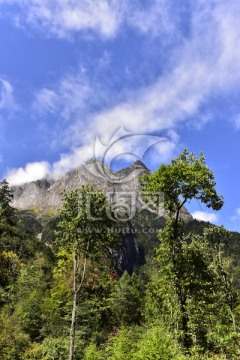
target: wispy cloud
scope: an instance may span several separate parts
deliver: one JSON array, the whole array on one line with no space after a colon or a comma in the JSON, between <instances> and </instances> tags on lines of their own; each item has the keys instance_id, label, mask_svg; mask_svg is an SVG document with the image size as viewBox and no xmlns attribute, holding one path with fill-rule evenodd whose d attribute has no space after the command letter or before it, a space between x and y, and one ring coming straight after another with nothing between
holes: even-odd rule
<instances>
[{"instance_id":1,"label":"wispy cloud","mask_svg":"<svg viewBox=\"0 0 240 360\"><path fill-rule=\"evenodd\" d=\"M59 98L58 94L54 91L48 88L42 88L41 90L37 92L35 96L35 100L33 104L33 109L37 111L37 113L43 114L44 113L56 113L57 109L60 104L59 102Z\"/></svg>"},{"instance_id":2,"label":"wispy cloud","mask_svg":"<svg viewBox=\"0 0 240 360\"><path fill-rule=\"evenodd\" d=\"M152 150L156 157L163 160L170 158L169 157L176 145L177 135L173 132L168 134L167 138L163 138L155 135L134 134L127 132L123 129L119 129L116 134L113 134L113 138L107 144L103 144L102 141L97 138L93 141L82 146L73 148L71 153L63 154L61 155L59 160L53 164L46 162L36 162L27 164L24 168L12 169L8 171L6 177L10 185L20 185L24 183L37 180L43 178L47 175L57 178L73 168L77 167L91 158L100 156L101 160L105 160L110 165L114 164L115 159L125 159L134 161L139 160L144 160L144 155L147 151ZM126 134L129 135L129 139L125 139ZM103 158L103 154L107 156Z\"/></svg>"},{"instance_id":3,"label":"wispy cloud","mask_svg":"<svg viewBox=\"0 0 240 360\"><path fill-rule=\"evenodd\" d=\"M62 154L59 161L53 164L53 170L59 172L68 170L90 157L94 140L97 135L107 143L116 130L122 126L134 134L136 130L140 133L176 131L178 126L182 124L190 124L198 128L204 125L211 116L202 116L200 109L218 95L227 94L240 89L240 31L239 22L240 4L238 0L234 0L230 3L224 0L217 2L213 0L209 2L198 0L192 8L189 24L189 36L171 52L170 67L161 73L151 85L125 92L119 97L120 101L114 105L109 101L102 101L101 107L92 106L92 99L96 99L102 92L105 100L111 90L106 90L102 84L95 84L84 77L81 71L77 74L63 76L59 83L54 86L44 87L37 92L34 105L35 109L55 115L59 115L69 124L66 130L62 132L62 137L69 147L69 153ZM167 1L153 2L150 13L144 12L144 8L139 7L135 14L130 16L128 7L119 7L116 1L108 1L100 0L95 10L92 1L74 2L67 1L63 2L49 1L34 0L27 2L22 0L21 4L27 7L28 21L42 23L53 32L63 31L90 29L100 32L104 36L114 36L125 19L141 32L150 32L157 33L157 20L161 20L162 27L171 33L178 32L178 23L173 12L172 1ZM64 17L70 6L76 13L76 18L72 14L69 18L74 19L71 26ZM170 156L178 140L171 138L165 152ZM84 24L76 19L80 19L84 11L97 17L93 20L85 20ZM103 6L100 12L98 6ZM102 21L107 24L105 28ZM143 21L145 15L147 21ZM109 18L113 19L112 23Z\"/></svg>"},{"instance_id":4,"label":"wispy cloud","mask_svg":"<svg viewBox=\"0 0 240 360\"><path fill-rule=\"evenodd\" d=\"M195 219L213 223L218 222L218 217L215 213L211 213L202 211L196 211L191 214Z\"/></svg>"},{"instance_id":5,"label":"wispy cloud","mask_svg":"<svg viewBox=\"0 0 240 360\"><path fill-rule=\"evenodd\" d=\"M2 77L0 77L0 110L6 109L9 110L13 110L13 109L15 106L15 102L13 93L14 93L13 87L10 83L9 81Z\"/></svg>"},{"instance_id":6,"label":"wispy cloud","mask_svg":"<svg viewBox=\"0 0 240 360\"><path fill-rule=\"evenodd\" d=\"M229 93L239 88L240 80L240 50L238 46L240 39L240 29L234 25L238 23L237 8L240 12L240 4L235 3L235 6L228 6L224 1L218 6L213 7L207 6L195 12L192 19L192 37L178 52L178 56L175 60L171 71L163 74L150 86L129 92L126 99L112 107L106 107L100 112L91 114L88 118L88 125L85 129L84 136L89 142L89 134L100 134L106 142L116 129L123 125L127 130L134 132L138 129L142 132L164 131L175 128L182 123L188 123L198 128L212 117L199 115L200 110L203 105L211 101L212 97L229 91ZM81 122L76 121L73 126L73 131L76 135L78 127L81 128Z\"/></svg>"},{"instance_id":7,"label":"wispy cloud","mask_svg":"<svg viewBox=\"0 0 240 360\"><path fill-rule=\"evenodd\" d=\"M1 0L0 5L14 5L15 7L11 9L15 14L15 23L22 26L28 24L39 30L44 30L48 34L52 34L61 37L67 37L71 34L81 31L94 31L107 38L114 36L120 25L122 17L123 9L121 2L114 0L100 0L96 1L92 0L67 0L63 1L59 0ZM20 7L16 9L16 4Z\"/></svg>"},{"instance_id":8,"label":"wispy cloud","mask_svg":"<svg viewBox=\"0 0 240 360\"><path fill-rule=\"evenodd\" d=\"M87 135L89 116L90 111L101 103L102 107L105 101L104 97L106 96L104 86L101 86L97 80L90 79L82 68L73 72L69 72L63 75L59 81L46 87L40 89L36 91L32 105L32 113L41 132L45 128L48 145L57 148L67 147L73 149L83 141L88 142L90 134ZM95 137L96 131L94 131L91 136L91 140Z\"/></svg>"},{"instance_id":9,"label":"wispy cloud","mask_svg":"<svg viewBox=\"0 0 240 360\"><path fill-rule=\"evenodd\" d=\"M236 130L240 130L240 114L238 114L234 116L232 120L233 123L236 129Z\"/></svg>"},{"instance_id":10,"label":"wispy cloud","mask_svg":"<svg viewBox=\"0 0 240 360\"><path fill-rule=\"evenodd\" d=\"M37 110L36 111L41 114L48 113L56 114L66 120L71 120L69 119L76 118L79 114L81 110L82 113L86 106L93 102L90 97L92 89L93 90L88 82L85 78L81 70L73 74L68 74L64 75L60 81L53 86L49 87L45 87L36 92L34 101L33 106L33 110Z\"/></svg>"},{"instance_id":11,"label":"wispy cloud","mask_svg":"<svg viewBox=\"0 0 240 360\"><path fill-rule=\"evenodd\" d=\"M59 0L0 0L0 5L8 5L13 15L16 26L31 26L48 35L53 35L62 38L66 38L73 34L81 32L85 35L90 36L89 31L98 34L104 38L111 38L117 35L120 30L122 25L131 27L142 33L147 33L156 36L163 34L173 34L179 28L179 20L182 14L182 10L188 6L188 0L184 5L178 4L173 0L154 0L149 3L144 4L140 1L116 0L67 0L63 1Z\"/></svg>"},{"instance_id":12,"label":"wispy cloud","mask_svg":"<svg viewBox=\"0 0 240 360\"><path fill-rule=\"evenodd\" d=\"M122 159L136 161L137 159L142 161L146 160L144 156L148 150L151 151L151 157L156 157L158 160L158 165L160 161L168 160L171 156L176 147L178 137L175 132L168 132L165 137L155 136L156 140L154 144L148 142L153 136L142 133L130 132L124 130L123 133L133 135L121 141L116 141L121 139L122 129L120 128L111 133L107 131L107 135L94 138L94 134L87 133L85 138L83 134L84 141L82 146L74 147L71 153L62 154L59 161L58 161L53 164L52 173L55 176L59 176L67 172L67 171L80 165L84 162L94 157L98 158L98 156L102 154L99 148L99 143L107 152L105 160L109 164L114 163L114 159ZM152 161L151 161L152 165L157 165ZM110 145L114 142L114 146Z\"/></svg>"},{"instance_id":13,"label":"wispy cloud","mask_svg":"<svg viewBox=\"0 0 240 360\"><path fill-rule=\"evenodd\" d=\"M231 221L236 222L240 222L240 208L236 208L235 210L235 214L231 217Z\"/></svg>"},{"instance_id":14,"label":"wispy cloud","mask_svg":"<svg viewBox=\"0 0 240 360\"><path fill-rule=\"evenodd\" d=\"M166 39L163 38L163 35L169 39L173 34L176 42L178 37L181 38L183 37L183 29L181 29L183 20L185 16L190 15L189 9L190 11L190 3L188 0L184 2L177 2L173 0L153 0L147 4L141 3L140 1L134 2L127 8L128 12L125 15L127 24L144 34L152 35L154 37L158 37L162 36L161 40L163 43ZM184 21L186 22L186 17Z\"/></svg>"}]
</instances>

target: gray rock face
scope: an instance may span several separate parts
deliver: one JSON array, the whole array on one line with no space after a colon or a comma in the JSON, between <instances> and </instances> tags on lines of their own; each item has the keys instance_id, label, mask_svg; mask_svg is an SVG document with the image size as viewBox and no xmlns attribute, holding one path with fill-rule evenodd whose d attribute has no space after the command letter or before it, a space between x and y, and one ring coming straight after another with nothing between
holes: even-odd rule
<instances>
[{"instance_id":1,"label":"gray rock face","mask_svg":"<svg viewBox=\"0 0 240 360\"><path fill-rule=\"evenodd\" d=\"M151 173L142 162L138 161L134 162L131 166L116 172L111 171L107 166L96 160L91 160L80 167L69 172L57 180L48 177L48 178L29 183L19 186L12 187L14 197L13 206L20 210L32 210L42 214L48 212L54 214L61 206L62 197L61 194L64 190L68 191L76 189L84 185L88 184L103 191L115 207L116 212L115 214L116 218L121 220L119 211L127 211L130 219L137 210L141 209L144 205L139 192L138 176ZM184 209L182 217L188 219L192 216Z\"/></svg>"},{"instance_id":2,"label":"gray rock face","mask_svg":"<svg viewBox=\"0 0 240 360\"><path fill-rule=\"evenodd\" d=\"M166 213L161 209L158 211L147 208L140 195L138 177L144 174L149 174L150 172L142 162L138 161L134 162L131 166L116 172L112 172L109 168L98 161L91 160L82 166L69 172L57 180L48 177L44 179L18 186L12 187L14 197L13 206L18 209L24 218L26 226L37 233L40 240L42 231L46 242L46 230L44 230L47 221L54 220L54 216L62 205L62 192L76 189L84 185L88 184L95 188L101 189L106 195L111 203L111 208L114 214L109 214L114 222L113 231L117 230L123 241L116 247L110 250L110 257L112 261L113 268L121 275L126 269L131 275L135 266L139 266L145 263L145 253L151 251L147 248L155 248L156 234L149 230L157 230L163 226L164 220ZM186 209L183 210L181 215L183 219L188 220L192 218ZM34 212L37 216L33 216Z\"/></svg>"},{"instance_id":3,"label":"gray rock face","mask_svg":"<svg viewBox=\"0 0 240 360\"><path fill-rule=\"evenodd\" d=\"M24 184L20 186L13 186L12 188L14 196L13 206L18 209L23 210L31 210L35 209L41 212L52 210L57 210L61 205L61 194L64 190L68 191L79 188L80 186L88 184L96 188L102 189L107 196L110 193L125 191L137 191L138 187L138 175L149 172L147 168L140 162L136 162L130 167L122 170L116 173L112 172L107 166L103 166L99 161L91 160L82 166L69 172L57 180L50 178L44 179L29 183Z\"/></svg>"}]
</instances>

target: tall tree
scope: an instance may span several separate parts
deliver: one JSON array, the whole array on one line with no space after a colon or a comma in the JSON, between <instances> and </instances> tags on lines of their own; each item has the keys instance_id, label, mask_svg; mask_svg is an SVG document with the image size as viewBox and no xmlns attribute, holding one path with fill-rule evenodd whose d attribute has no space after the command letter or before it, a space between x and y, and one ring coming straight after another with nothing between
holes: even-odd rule
<instances>
[{"instance_id":1,"label":"tall tree","mask_svg":"<svg viewBox=\"0 0 240 360\"><path fill-rule=\"evenodd\" d=\"M16 209L11 206L13 199L13 194L11 190L7 181L4 180L0 182L0 251L11 251L15 253L20 258L25 258L30 251L30 246L29 242L30 240L30 236L27 237L23 230L18 225L19 222L17 217L17 213Z\"/></svg>"},{"instance_id":2,"label":"tall tree","mask_svg":"<svg viewBox=\"0 0 240 360\"><path fill-rule=\"evenodd\" d=\"M232 276L229 271L229 267L231 260L224 255L224 250L228 247L230 239L232 238L232 234L221 226L221 227L212 226L203 230L203 237L208 243L211 248L214 264L215 265L214 269L217 279L217 284L220 289L220 295L221 302L227 306L227 308L231 315L233 329L235 333L237 330L236 322L234 313L234 309L238 304L239 301L237 292L233 286L233 280Z\"/></svg>"},{"instance_id":3,"label":"tall tree","mask_svg":"<svg viewBox=\"0 0 240 360\"><path fill-rule=\"evenodd\" d=\"M216 184L213 171L209 169L205 161L204 155L201 152L199 159L191 152L189 153L185 148L178 158L172 159L170 164L161 164L158 170L151 174L140 177L140 184L144 194L144 196L149 197L157 192L164 194L164 202L163 203L164 209L168 211L169 217L175 220L174 230L177 231L179 223L179 219L180 213L184 205L194 199L198 200L203 203L209 208L216 210L220 210L223 205L223 197L218 195L215 188Z\"/></svg>"},{"instance_id":4,"label":"tall tree","mask_svg":"<svg viewBox=\"0 0 240 360\"><path fill-rule=\"evenodd\" d=\"M154 200L156 192L164 193L163 206L168 214L168 219L166 227L160 234L160 238L162 243L160 260L164 262L174 286L175 291L177 298L181 321L180 327L183 333L183 343L186 348L191 347L191 340L189 332L189 320L187 312L187 294L184 290L184 268L186 265L183 254L184 254L184 227L181 218L181 212L184 205L194 199L201 201L209 208L216 210L222 209L223 201L222 196L219 196L216 191L213 171L208 169L203 154L198 158L192 153L189 153L185 148L178 158L173 159L170 164L162 164L157 171L149 175L145 175L140 178L140 185L146 201L154 195Z\"/></svg>"},{"instance_id":5,"label":"tall tree","mask_svg":"<svg viewBox=\"0 0 240 360\"><path fill-rule=\"evenodd\" d=\"M13 195L8 183L5 179L4 180L0 182L0 236L3 237L7 235L10 236L14 234L14 228L16 224L15 214L15 210L11 205L11 203L13 199Z\"/></svg>"},{"instance_id":6,"label":"tall tree","mask_svg":"<svg viewBox=\"0 0 240 360\"><path fill-rule=\"evenodd\" d=\"M19 248L18 244L20 243L20 235L17 229L17 224L15 216L15 209L10 205L13 199L13 195L6 180L0 181L0 264L1 262L0 269L1 274L0 289L2 293L3 289L1 288L7 288L10 283L14 282L18 274L20 267L19 252L17 251ZM0 294L0 302L2 301L2 297Z\"/></svg>"},{"instance_id":7,"label":"tall tree","mask_svg":"<svg viewBox=\"0 0 240 360\"><path fill-rule=\"evenodd\" d=\"M85 278L87 266L87 261L90 255L93 255L109 246L112 239L112 235L110 231L111 222L107 216L107 200L104 194L100 190L96 190L87 185L80 188L81 189L74 190L68 193L64 193L64 200L63 207L60 212L60 221L58 225L58 236L64 247L72 251L73 257L73 297L72 318L70 335L69 360L73 360L75 338L76 322L77 301L83 287L83 283Z\"/></svg>"},{"instance_id":8,"label":"tall tree","mask_svg":"<svg viewBox=\"0 0 240 360\"><path fill-rule=\"evenodd\" d=\"M127 326L133 324L139 324L141 321L141 313L143 301L143 297L144 293L140 280L136 273L133 273L131 276L125 271L121 278L115 285L115 290L112 295L113 303L113 311L116 318L119 324L123 326Z\"/></svg>"}]
</instances>

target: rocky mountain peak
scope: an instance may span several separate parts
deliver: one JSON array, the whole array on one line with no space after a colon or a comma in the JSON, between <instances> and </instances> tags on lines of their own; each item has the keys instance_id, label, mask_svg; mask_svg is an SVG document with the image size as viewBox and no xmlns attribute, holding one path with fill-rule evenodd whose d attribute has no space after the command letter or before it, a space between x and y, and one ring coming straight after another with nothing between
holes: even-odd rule
<instances>
[{"instance_id":1,"label":"rocky mountain peak","mask_svg":"<svg viewBox=\"0 0 240 360\"><path fill-rule=\"evenodd\" d=\"M47 177L43 179L17 186L12 187L14 197L13 206L20 210L31 210L40 215L46 213L54 215L62 204L62 192L74 190L84 185L88 184L103 191L110 200L114 199L117 207L117 200L125 206L129 206L133 209L141 209L143 205L139 191L139 186L138 177L144 174L149 174L150 171L141 161L137 160L129 166L118 171L114 172L106 165L95 159L91 159L79 167L68 172L57 180ZM185 209L183 217L187 218L190 214Z\"/></svg>"},{"instance_id":2,"label":"rocky mountain peak","mask_svg":"<svg viewBox=\"0 0 240 360\"><path fill-rule=\"evenodd\" d=\"M61 206L61 194L63 190L69 191L78 188L83 185L88 184L101 189L106 193L120 191L134 191L138 192L138 176L143 173L148 173L149 171L145 165L140 161L135 161L132 165L117 172L113 172L107 165L96 159L92 158L81 166L68 172L57 180L47 177L43 179L17 186L13 186L12 188L14 196L13 206L21 210L35 210L40 212L55 211Z\"/></svg>"}]
</instances>

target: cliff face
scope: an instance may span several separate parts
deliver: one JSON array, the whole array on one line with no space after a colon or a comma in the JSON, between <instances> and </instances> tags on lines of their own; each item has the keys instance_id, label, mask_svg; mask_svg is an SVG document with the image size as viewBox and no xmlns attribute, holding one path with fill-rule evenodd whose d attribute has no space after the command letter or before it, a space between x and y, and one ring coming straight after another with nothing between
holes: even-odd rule
<instances>
[{"instance_id":1,"label":"cliff face","mask_svg":"<svg viewBox=\"0 0 240 360\"><path fill-rule=\"evenodd\" d=\"M62 198L61 194L64 190L69 191L78 188L83 185L89 184L96 188L100 189L104 192L111 202L115 203L116 210L121 205L132 212L131 216L134 216L134 213L143 207L139 193L138 176L149 173L150 172L142 162L138 161L134 162L131 166L123 169L117 172L112 172L107 166L96 160L91 160L80 167L69 172L57 180L48 177L44 179L18 186L12 187L14 197L13 206L20 210L34 210L41 214L48 213L55 214L60 207ZM182 213L182 217L186 219L191 218L190 214L185 209ZM161 216L166 217L163 210ZM116 211L116 216L120 215Z\"/></svg>"},{"instance_id":2,"label":"cliff face","mask_svg":"<svg viewBox=\"0 0 240 360\"><path fill-rule=\"evenodd\" d=\"M88 184L103 191L111 202L113 211L112 219L114 224L114 228L121 236L123 242L115 248L110 250L112 262L114 267L120 274L126 270L131 273L135 266L139 266L145 262L145 255L154 252L154 248L158 245L157 232L164 224L166 213L161 209L153 211L147 207L140 197L138 178L141 175L151 173L142 162L137 161L130 166L117 172L112 172L107 166L103 166L99 161L91 160L84 165L67 173L59 179L55 180L49 177L44 179L18 186L12 187L14 197L13 206L19 210L27 228L30 226L37 236L45 242L50 244L56 224L54 218L62 204L62 198L61 194L64 190L68 191L76 189L84 185ZM185 208L181 214L183 219L188 220L192 218ZM32 215L37 213L37 217Z\"/></svg>"},{"instance_id":3,"label":"cliff face","mask_svg":"<svg viewBox=\"0 0 240 360\"><path fill-rule=\"evenodd\" d=\"M50 178L48 178L25 184L20 186L13 186L12 188L14 196L13 206L18 209L23 210L31 210L35 209L42 213L49 211L54 211L61 207L61 192L64 190L68 191L79 188L82 185L89 184L96 188L103 190L106 195L113 194L119 192L134 192L138 193L138 175L150 172L141 162L136 162L130 167L115 173L110 170L107 166L103 166L100 162L92 160L80 167L69 172L57 180Z\"/></svg>"}]
</instances>

